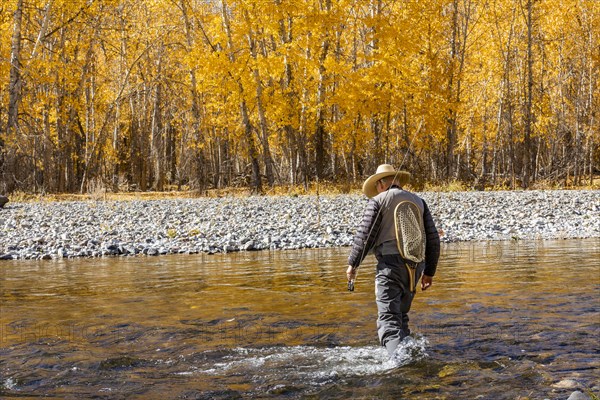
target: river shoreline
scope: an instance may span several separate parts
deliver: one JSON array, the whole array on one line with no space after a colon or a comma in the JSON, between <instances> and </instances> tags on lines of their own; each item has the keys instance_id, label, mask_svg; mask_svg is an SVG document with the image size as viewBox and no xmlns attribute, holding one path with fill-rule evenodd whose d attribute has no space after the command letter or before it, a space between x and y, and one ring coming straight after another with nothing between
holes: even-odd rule
<instances>
[{"instance_id":1,"label":"river shoreline","mask_svg":"<svg viewBox=\"0 0 600 400\"><path fill-rule=\"evenodd\" d=\"M367 201L364 196L354 195L322 196L235 197L155 200L8 203L0 212L0 258L5 260L147 255L213 253L241 251L334 247L349 246ZM454 192L431 192L419 193L427 202L444 242L589 238L600 238L600 190L551 191Z\"/></svg>"}]
</instances>

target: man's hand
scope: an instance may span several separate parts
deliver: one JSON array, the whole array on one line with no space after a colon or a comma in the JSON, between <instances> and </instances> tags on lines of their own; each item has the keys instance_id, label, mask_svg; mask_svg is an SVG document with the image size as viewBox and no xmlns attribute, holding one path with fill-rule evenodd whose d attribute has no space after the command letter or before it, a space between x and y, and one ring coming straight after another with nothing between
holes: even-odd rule
<instances>
[{"instance_id":1,"label":"man's hand","mask_svg":"<svg viewBox=\"0 0 600 400\"><path fill-rule=\"evenodd\" d=\"M350 281L355 279L357 274L357 269L355 269L351 266L348 266L346 273L347 275L347 280Z\"/></svg>"},{"instance_id":2,"label":"man's hand","mask_svg":"<svg viewBox=\"0 0 600 400\"><path fill-rule=\"evenodd\" d=\"M421 281L421 288L424 292L426 290L431 286L432 286L433 280L433 276L423 275Z\"/></svg>"},{"instance_id":3,"label":"man's hand","mask_svg":"<svg viewBox=\"0 0 600 400\"><path fill-rule=\"evenodd\" d=\"M348 283L348 290L352 292L353 290L354 292L354 281L356 278L357 273L357 269L353 268L352 266L348 266L347 273L346 271Z\"/></svg>"}]
</instances>

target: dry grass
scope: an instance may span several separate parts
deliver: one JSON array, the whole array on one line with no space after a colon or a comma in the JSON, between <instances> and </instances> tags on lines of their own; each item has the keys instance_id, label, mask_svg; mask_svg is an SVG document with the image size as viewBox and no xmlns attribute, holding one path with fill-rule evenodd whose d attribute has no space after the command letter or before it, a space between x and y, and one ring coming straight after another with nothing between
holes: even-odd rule
<instances>
[{"instance_id":1,"label":"dry grass","mask_svg":"<svg viewBox=\"0 0 600 400\"><path fill-rule=\"evenodd\" d=\"M11 202L43 202L66 201L121 201L144 200L170 199L179 198L184 198L203 197L196 192L192 191L140 192L119 192L115 193L108 191L94 191L96 192L85 194L71 194L67 193L59 194L32 194L21 192L15 192L8 196Z\"/></svg>"},{"instance_id":2,"label":"dry grass","mask_svg":"<svg viewBox=\"0 0 600 400\"><path fill-rule=\"evenodd\" d=\"M583 183L579 185L575 185L572 179L566 181L559 182L539 181L534 184L531 189L538 189L542 190L546 189L565 190L586 189L591 190L596 190L600 189L600 176L598 176L593 178L592 182L591 184L589 178L586 178Z\"/></svg>"},{"instance_id":3,"label":"dry grass","mask_svg":"<svg viewBox=\"0 0 600 400\"><path fill-rule=\"evenodd\" d=\"M588 178L581 185L575 185L572 180L566 182L536 181L528 190L600 190L600 176L593 178L593 182L591 185ZM427 183L421 191L449 192L466 191L476 190L472 185L459 181L454 181L449 183L439 185ZM509 181L498 182L495 186L489 185L484 188L485 191L503 191L512 190ZM515 189L522 189L518 185Z\"/></svg>"},{"instance_id":4,"label":"dry grass","mask_svg":"<svg viewBox=\"0 0 600 400\"><path fill-rule=\"evenodd\" d=\"M451 192L468 191L473 189L469 187L464 183L459 181L454 181L447 184L441 184L443 185L436 184L426 183L420 191L431 192Z\"/></svg>"},{"instance_id":5,"label":"dry grass","mask_svg":"<svg viewBox=\"0 0 600 400\"><path fill-rule=\"evenodd\" d=\"M118 201L151 200L186 198L248 197L254 194L250 188L230 188L199 190L176 190L176 186L162 192L151 191L143 192L112 192L103 187L99 186L85 194L36 194L21 192L13 192L8 196L11 202L43 202L66 201ZM312 182L306 187L302 185L283 185L271 187L264 187L263 195L272 196L329 195L352 194L362 194L362 181L354 183ZM447 192L470 191L475 189L459 180L449 183L440 185L427 183L420 185L407 185L407 189L412 191ZM559 184L548 182L536 182L531 189L546 190L600 189L600 175L594 179L592 186L588 180L586 185L578 186ZM511 189L506 184L493 187L486 187L485 190L496 191L509 190Z\"/></svg>"}]
</instances>

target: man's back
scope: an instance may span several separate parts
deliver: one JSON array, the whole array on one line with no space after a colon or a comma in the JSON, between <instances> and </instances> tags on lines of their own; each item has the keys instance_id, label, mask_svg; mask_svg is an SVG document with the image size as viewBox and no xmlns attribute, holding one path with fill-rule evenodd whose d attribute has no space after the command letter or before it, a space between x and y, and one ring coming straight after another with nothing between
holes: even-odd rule
<instances>
[{"instance_id":1,"label":"man's back","mask_svg":"<svg viewBox=\"0 0 600 400\"><path fill-rule=\"evenodd\" d=\"M394 211L397 205L403 201L410 201L416 204L419 208L421 212L421 218L423 218L424 208L424 202L420 197L408 191L401 189L396 186L392 186L388 191L379 194L372 199L380 204L379 211L381 220L381 224L379 230L374 246L376 247L385 242L396 241L396 233Z\"/></svg>"}]
</instances>

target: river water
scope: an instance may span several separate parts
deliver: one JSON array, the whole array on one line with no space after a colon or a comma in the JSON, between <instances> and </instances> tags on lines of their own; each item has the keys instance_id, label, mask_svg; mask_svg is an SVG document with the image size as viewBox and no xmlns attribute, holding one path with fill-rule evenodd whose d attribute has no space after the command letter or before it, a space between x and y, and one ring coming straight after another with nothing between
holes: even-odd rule
<instances>
[{"instance_id":1,"label":"river water","mask_svg":"<svg viewBox=\"0 0 600 400\"><path fill-rule=\"evenodd\" d=\"M0 398L39 396L59 398L193 398L197 399L232 398L443 398L518 399L566 398L576 389L599 395L600 366L600 239L555 241L446 243L433 288L417 294L411 313L412 337L407 339L395 361L390 361L376 340L373 282L374 258L369 255L359 273L355 293L346 291L345 266L348 249L258 252L209 255L90 259L38 262L0 262Z\"/></svg>"}]
</instances>

